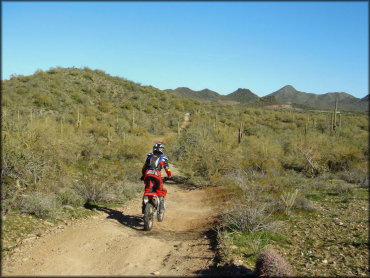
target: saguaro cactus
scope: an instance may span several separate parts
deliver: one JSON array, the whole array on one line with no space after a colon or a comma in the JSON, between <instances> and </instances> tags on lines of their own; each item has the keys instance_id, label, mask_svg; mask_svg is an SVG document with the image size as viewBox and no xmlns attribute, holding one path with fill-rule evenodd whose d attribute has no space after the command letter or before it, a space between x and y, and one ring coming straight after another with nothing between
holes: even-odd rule
<instances>
[{"instance_id":1,"label":"saguaro cactus","mask_svg":"<svg viewBox=\"0 0 370 278\"><path fill-rule=\"evenodd\" d=\"M78 129L81 125L81 122L79 110L79 106L78 104L77 111L77 117L76 126Z\"/></svg>"},{"instance_id":2,"label":"saguaro cactus","mask_svg":"<svg viewBox=\"0 0 370 278\"><path fill-rule=\"evenodd\" d=\"M333 130L334 124L334 117L333 113L330 113L331 122L330 127L330 131L333 132L334 128Z\"/></svg>"},{"instance_id":3,"label":"saguaro cactus","mask_svg":"<svg viewBox=\"0 0 370 278\"><path fill-rule=\"evenodd\" d=\"M112 141L112 136L111 136L109 127L108 126L107 137L107 142L109 146Z\"/></svg>"},{"instance_id":4,"label":"saguaro cactus","mask_svg":"<svg viewBox=\"0 0 370 278\"><path fill-rule=\"evenodd\" d=\"M241 122L240 125L238 133L238 143L240 144L242 140L243 136L243 126Z\"/></svg>"},{"instance_id":5,"label":"saguaro cactus","mask_svg":"<svg viewBox=\"0 0 370 278\"><path fill-rule=\"evenodd\" d=\"M60 132L63 137L63 117L61 117L60 122Z\"/></svg>"},{"instance_id":6,"label":"saguaro cactus","mask_svg":"<svg viewBox=\"0 0 370 278\"><path fill-rule=\"evenodd\" d=\"M333 124L333 129L335 132L336 126L336 116L337 112L338 100L336 100L335 105L334 115Z\"/></svg>"}]
</instances>

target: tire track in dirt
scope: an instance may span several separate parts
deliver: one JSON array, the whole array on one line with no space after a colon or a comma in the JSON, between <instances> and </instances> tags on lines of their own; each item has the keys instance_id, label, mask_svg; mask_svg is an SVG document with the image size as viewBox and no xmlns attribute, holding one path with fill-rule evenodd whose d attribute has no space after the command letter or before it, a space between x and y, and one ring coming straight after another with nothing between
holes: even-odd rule
<instances>
[{"instance_id":1,"label":"tire track in dirt","mask_svg":"<svg viewBox=\"0 0 370 278\"><path fill-rule=\"evenodd\" d=\"M2 275L10 276L15 275L39 276L80 275L118 275L122 276L131 275L190 276L210 268L214 263L215 254L211 246L212 238L208 236L216 216L216 210L210 205L206 191L199 189L187 191L181 183L176 184L176 178L165 185L168 190L166 201L166 211L163 222L155 221L152 231L148 232L144 231L141 210L141 196L129 201L123 209L113 209L98 207L99 214L77 224L65 227L52 234L48 234L25 245L21 245L12 257L2 265Z\"/></svg>"}]
</instances>

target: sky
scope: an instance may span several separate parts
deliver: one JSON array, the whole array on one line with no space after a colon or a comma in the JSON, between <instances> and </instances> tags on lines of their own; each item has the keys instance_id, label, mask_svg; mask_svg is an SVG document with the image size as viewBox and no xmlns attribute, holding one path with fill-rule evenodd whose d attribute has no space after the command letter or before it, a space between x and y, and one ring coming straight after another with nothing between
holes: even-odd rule
<instances>
[{"instance_id":1,"label":"sky","mask_svg":"<svg viewBox=\"0 0 370 278\"><path fill-rule=\"evenodd\" d=\"M239 88L247 88L258 95L263 96L273 92L288 84L300 91L321 94L331 92L346 92L357 97L363 97L369 93L368 20L368 2L174 2L2 2L2 80L6 80L13 74L31 75L38 69L47 70L54 66L99 69L114 76L119 76L144 85L151 85L160 89L174 89L178 87L188 87L194 90L210 89L222 94L228 94Z\"/></svg>"}]
</instances>

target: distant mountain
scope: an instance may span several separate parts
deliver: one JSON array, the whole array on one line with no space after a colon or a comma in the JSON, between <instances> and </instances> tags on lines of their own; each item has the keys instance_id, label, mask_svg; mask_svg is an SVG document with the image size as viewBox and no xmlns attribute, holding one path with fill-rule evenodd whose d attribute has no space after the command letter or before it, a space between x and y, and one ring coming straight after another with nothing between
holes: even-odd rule
<instances>
[{"instance_id":1,"label":"distant mountain","mask_svg":"<svg viewBox=\"0 0 370 278\"><path fill-rule=\"evenodd\" d=\"M364 102L368 102L369 100L369 94L363 98L361 98L361 101Z\"/></svg>"},{"instance_id":2,"label":"distant mountain","mask_svg":"<svg viewBox=\"0 0 370 278\"><path fill-rule=\"evenodd\" d=\"M170 93L175 93L186 97L190 97L202 99L215 99L219 97L220 96L218 93L208 89L204 89L200 91L194 91L186 87L179 87L174 90L170 89L164 90Z\"/></svg>"},{"instance_id":3,"label":"distant mountain","mask_svg":"<svg viewBox=\"0 0 370 278\"><path fill-rule=\"evenodd\" d=\"M297 91L292 85L288 85L269 95L288 102L295 104L303 105L307 107L311 107L317 109L334 109L335 101L338 100L338 110L357 111L364 111L368 110L368 98L360 99L353 96L344 92L338 92L328 93L320 95L311 93L307 93L299 91Z\"/></svg>"},{"instance_id":4,"label":"distant mountain","mask_svg":"<svg viewBox=\"0 0 370 278\"><path fill-rule=\"evenodd\" d=\"M234 92L224 96L221 96L222 101L223 100L227 100L236 101L242 103L258 100L259 98L256 94L252 93L249 89L242 89L240 88L235 91Z\"/></svg>"},{"instance_id":5,"label":"distant mountain","mask_svg":"<svg viewBox=\"0 0 370 278\"><path fill-rule=\"evenodd\" d=\"M200 91L194 91L186 87L180 87L174 90L169 89L164 91L181 95L186 97L190 97L208 101L214 101L219 103L240 104L253 107L281 107L285 108L292 107L304 109L317 109L330 110L334 109L336 100L338 100L338 109L346 111L369 111L369 96L360 99L344 92L333 92L320 95L312 93L300 92L290 85L288 85L270 94L260 98L248 89L240 88L233 92L227 95L222 95L209 89L205 89Z\"/></svg>"},{"instance_id":6,"label":"distant mountain","mask_svg":"<svg viewBox=\"0 0 370 278\"><path fill-rule=\"evenodd\" d=\"M207 100L211 100L221 102L231 102L244 103L255 100L259 99L259 97L253 93L248 89L244 89L240 88L233 92L227 95L221 95L218 93L208 89L204 89L200 91L195 91L190 89L186 87L180 87L173 90L171 89L164 90L170 93L175 93L183 96L190 97Z\"/></svg>"}]
</instances>

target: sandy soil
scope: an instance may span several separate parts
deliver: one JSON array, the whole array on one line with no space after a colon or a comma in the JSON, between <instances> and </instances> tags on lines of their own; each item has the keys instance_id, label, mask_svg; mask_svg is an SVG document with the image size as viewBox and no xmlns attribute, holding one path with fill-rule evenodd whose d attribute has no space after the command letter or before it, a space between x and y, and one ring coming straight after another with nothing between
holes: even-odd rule
<instances>
[{"instance_id":1,"label":"sandy soil","mask_svg":"<svg viewBox=\"0 0 370 278\"><path fill-rule=\"evenodd\" d=\"M11 259L2 265L2 275L34 275L43 276L50 275L54 276L65 275L121 275L138 275L183 276L196 275L209 268L213 263L215 256L212 246L212 238L209 233L216 215L214 209L209 205L205 191L201 190L187 190L180 184L169 181L166 185L168 192L166 200L166 212L163 222L155 222L152 231L148 232L144 231L141 210L141 196L128 202L124 208L120 209L97 208L99 214L72 226L64 226L52 233L38 238L20 246Z\"/></svg>"}]
</instances>

